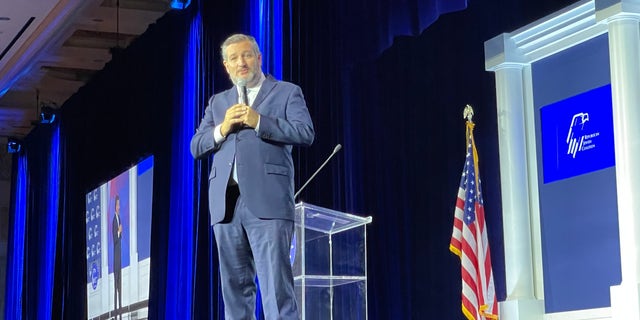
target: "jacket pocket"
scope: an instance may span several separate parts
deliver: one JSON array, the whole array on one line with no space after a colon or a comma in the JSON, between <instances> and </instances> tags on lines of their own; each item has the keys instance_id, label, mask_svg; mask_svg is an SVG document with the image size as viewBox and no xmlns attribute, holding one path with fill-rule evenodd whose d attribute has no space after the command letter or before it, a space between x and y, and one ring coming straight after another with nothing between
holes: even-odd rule
<instances>
[{"instance_id":1,"label":"jacket pocket","mask_svg":"<svg viewBox=\"0 0 640 320\"><path fill-rule=\"evenodd\" d=\"M285 166L281 165L267 163L266 162L264 166L265 168L265 172L268 174L275 174L280 175L289 176L289 168Z\"/></svg>"}]
</instances>

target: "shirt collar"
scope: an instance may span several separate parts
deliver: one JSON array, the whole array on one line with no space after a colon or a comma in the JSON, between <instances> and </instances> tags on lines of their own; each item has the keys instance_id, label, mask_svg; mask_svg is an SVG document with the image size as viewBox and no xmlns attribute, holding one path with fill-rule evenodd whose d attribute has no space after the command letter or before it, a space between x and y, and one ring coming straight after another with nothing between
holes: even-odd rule
<instances>
[{"instance_id":1,"label":"shirt collar","mask_svg":"<svg viewBox=\"0 0 640 320\"><path fill-rule=\"evenodd\" d=\"M266 78L266 77L262 71L260 74L260 77L258 82L255 86L251 87L247 87L247 92L258 92L261 87ZM238 86L236 86L239 94L240 96L240 87Z\"/></svg>"}]
</instances>

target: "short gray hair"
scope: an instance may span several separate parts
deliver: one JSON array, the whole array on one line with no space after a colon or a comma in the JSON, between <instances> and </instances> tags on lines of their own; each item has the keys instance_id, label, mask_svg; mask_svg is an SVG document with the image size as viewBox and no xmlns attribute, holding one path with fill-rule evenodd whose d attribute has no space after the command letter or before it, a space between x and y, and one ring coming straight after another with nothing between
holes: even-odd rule
<instances>
[{"instance_id":1,"label":"short gray hair","mask_svg":"<svg viewBox=\"0 0 640 320\"><path fill-rule=\"evenodd\" d=\"M254 37L249 35L241 34L233 34L224 41L221 46L221 53L223 61L226 61L227 59L225 51L229 45L245 41L249 41L256 56L261 54L260 49Z\"/></svg>"}]
</instances>

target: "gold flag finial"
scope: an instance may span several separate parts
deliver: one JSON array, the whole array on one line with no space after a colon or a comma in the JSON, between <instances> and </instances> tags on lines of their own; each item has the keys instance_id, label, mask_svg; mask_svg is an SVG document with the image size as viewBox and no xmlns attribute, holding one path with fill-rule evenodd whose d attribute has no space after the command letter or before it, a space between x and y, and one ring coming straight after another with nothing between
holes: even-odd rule
<instances>
[{"instance_id":1,"label":"gold flag finial","mask_svg":"<svg viewBox=\"0 0 640 320\"><path fill-rule=\"evenodd\" d=\"M464 109L463 114L463 118L467 120L468 121L472 122L472 120L474 113L473 109L471 105L467 104Z\"/></svg>"}]
</instances>

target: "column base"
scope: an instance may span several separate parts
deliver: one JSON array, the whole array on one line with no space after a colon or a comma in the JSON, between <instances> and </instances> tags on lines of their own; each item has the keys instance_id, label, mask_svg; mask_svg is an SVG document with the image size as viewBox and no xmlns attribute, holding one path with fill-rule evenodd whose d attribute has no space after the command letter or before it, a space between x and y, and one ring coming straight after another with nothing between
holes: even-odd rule
<instances>
[{"instance_id":1,"label":"column base","mask_svg":"<svg viewBox=\"0 0 640 320\"><path fill-rule=\"evenodd\" d=\"M544 300L523 299L521 300L510 300L499 302L500 320L538 320L543 319L544 313Z\"/></svg>"},{"instance_id":2,"label":"column base","mask_svg":"<svg viewBox=\"0 0 640 320\"><path fill-rule=\"evenodd\" d=\"M615 320L640 319L640 283L632 283L626 284L624 283L617 286L610 286L611 300L611 309L612 319Z\"/></svg>"}]
</instances>

